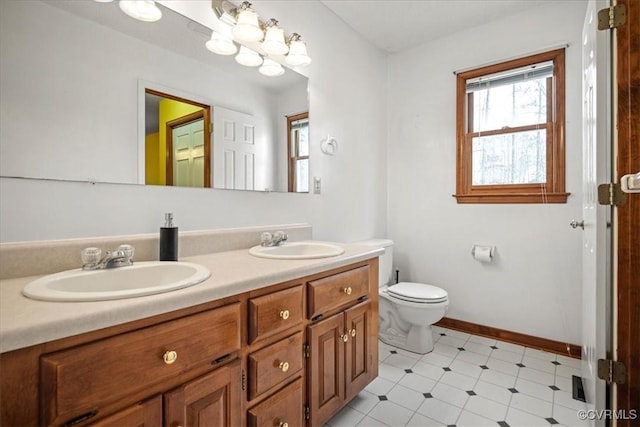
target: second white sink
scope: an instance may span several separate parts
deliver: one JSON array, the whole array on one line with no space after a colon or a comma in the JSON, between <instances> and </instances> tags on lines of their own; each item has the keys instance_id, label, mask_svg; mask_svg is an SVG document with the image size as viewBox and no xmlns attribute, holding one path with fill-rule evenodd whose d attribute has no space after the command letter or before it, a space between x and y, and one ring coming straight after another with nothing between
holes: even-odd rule
<instances>
[{"instance_id":1,"label":"second white sink","mask_svg":"<svg viewBox=\"0 0 640 427\"><path fill-rule=\"evenodd\" d=\"M198 264L183 262L137 262L130 266L101 270L88 271L77 269L45 276L28 283L23 289L22 294L29 298L48 301L97 301L130 298L167 292L198 284L209 278L211 273L207 268Z\"/></svg>"},{"instance_id":2,"label":"second white sink","mask_svg":"<svg viewBox=\"0 0 640 427\"><path fill-rule=\"evenodd\" d=\"M252 255L258 257L276 259L310 259L331 257L340 255L345 252L344 248L338 245L332 243L313 241L302 241L298 242L287 242L277 246L254 246L248 251Z\"/></svg>"}]
</instances>

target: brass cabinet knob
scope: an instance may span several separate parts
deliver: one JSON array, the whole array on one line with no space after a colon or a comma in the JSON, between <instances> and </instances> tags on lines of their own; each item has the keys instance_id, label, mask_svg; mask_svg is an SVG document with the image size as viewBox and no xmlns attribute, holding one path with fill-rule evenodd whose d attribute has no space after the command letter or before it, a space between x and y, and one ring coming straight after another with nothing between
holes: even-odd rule
<instances>
[{"instance_id":1,"label":"brass cabinet knob","mask_svg":"<svg viewBox=\"0 0 640 427\"><path fill-rule=\"evenodd\" d=\"M287 362L280 362L278 366L279 369L283 372L287 372L289 369L289 363Z\"/></svg>"},{"instance_id":2,"label":"brass cabinet knob","mask_svg":"<svg viewBox=\"0 0 640 427\"><path fill-rule=\"evenodd\" d=\"M355 329L351 329L350 333L351 337L355 337L356 335L356 329L354 328Z\"/></svg>"},{"instance_id":3,"label":"brass cabinet knob","mask_svg":"<svg viewBox=\"0 0 640 427\"><path fill-rule=\"evenodd\" d=\"M177 360L178 356L176 351L166 351L163 356L163 361L164 359L165 364L172 364Z\"/></svg>"},{"instance_id":4,"label":"brass cabinet knob","mask_svg":"<svg viewBox=\"0 0 640 427\"><path fill-rule=\"evenodd\" d=\"M343 292L347 295L351 295L352 293L352 289L351 287L347 287L343 289Z\"/></svg>"},{"instance_id":5,"label":"brass cabinet knob","mask_svg":"<svg viewBox=\"0 0 640 427\"><path fill-rule=\"evenodd\" d=\"M283 320L287 320L290 316L290 314L289 310L282 310L281 312L280 310L279 317L282 318Z\"/></svg>"},{"instance_id":6,"label":"brass cabinet knob","mask_svg":"<svg viewBox=\"0 0 640 427\"><path fill-rule=\"evenodd\" d=\"M279 427L287 427L289 426L287 422L280 422L279 425Z\"/></svg>"},{"instance_id":7,"label":"brass cabinet knob","mask_svg":"<svg viewBox=\"0 0 640 427\"><path fill-rule=\"evenodd\" d=\"M347 342L349 338L349 334L348 333L344 333L346 334L341 335L341 338L344 343L346 343Z\"/></svg>"}]
</instances>

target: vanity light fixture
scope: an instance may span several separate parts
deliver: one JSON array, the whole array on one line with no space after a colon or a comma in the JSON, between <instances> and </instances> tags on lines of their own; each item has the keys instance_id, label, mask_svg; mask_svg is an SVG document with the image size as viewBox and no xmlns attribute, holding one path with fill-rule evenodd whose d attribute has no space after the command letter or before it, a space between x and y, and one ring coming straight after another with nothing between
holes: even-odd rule
<instances>
[{"instance_id":1,"label":"vanity light fixture","mask_svg":"<svg viewBox=\"0 0 640 427\"><path fill-rule=\"evenodd\" d=\"M153 0L119 0L119 7L124 13L133 18L145 22L154 22L160 20L162 16L162 11L157 6Z\"/></svg>"},{"instance_id":2,"label":"vanity light fixture","mask_svg":"<svg viewBox=\"0 0 640 427\"><path fill-rule=\"evenodd\" d=\"M246 43L255 48L252 43L260 42L260 48L257 52L241 46L236 58L237 62L243 65L255 67L261 65L260 72L268 76L281 76L285 71L281 64L283 60L292 67L309 65L312 61L308 54L306 44L297 32L288 37L275 19L271 19L265 23L259 19L258 15L251 7L251 3L244 1L238 8L229 0L211 0L212 9L219 20L230 26L233 39L241 44Z\"/></svg>"},{"instance_id":3,"label":"vanity light fixture","mask_svg":"<svg viewBox=\"0 0 640 427\"><path fill-rule=\"evenodd\" d=\"M305 42L301 40L301 36L294 32L290 38L289 45L289 52L285 59L286 63L292 66L308 66L311 62L311 58L308 56Z\"/></svg>"},{"instance_id":4,"label":"vanity light fixture","mask_svg":"<svg viewBox=\"0 0 640 427\"><path fill-rule=\"evenodd\" d=\"M232 34L236 40L246 42L258 42L263 39L264 34L260 26L258 15L251 7L251 3L245 1L240 5L236 19L236 23L232 30Z\"/></svg>"},{"instance_id":5,"label":"vanity light fixture","mask_svg":"<svg viewBox=\"0 0 640 427\"><path fill-rule=\"evenodd\" d=\"M266 30L264 40L261 45L264 52L270 55L285 55L289 50L289 48L285 42L284 32L278 25L278 21L272 18L266 24Z\"/></svg>"},{"instance_id":6,"label":"vanity light fixture","mask_svg":"<svg viewBox=\"0 0 640 427\"><path fill-rule=\"evenodd\" d=\"M211 39L207 41L205 45L208 50L217 54L222 55L232 55L238 52L238 49L231 39L224 36L216 31L212 31Z\"/></svg>"},{"instance_id":7,"label":"vanity light fixture","mask_svg":"<svg viewBox=\"0 0 640 427\"><path fill-rule=\"evenodd\" d=\"M240 46L239 52L236 56L235 59L239 64L250 67L255 67L259 66L263 64L263 59L259 54L252 50L244 46Z\"/></svg>"},{"instance_id":8,"label":"vanity light fixture","mask_svg":"<svg viewBox=\"0 0 640 427\"><path fill-rule=\"evenodd\" d=\"M281 64L269 58L265 58L263 64L258 71L262 74L269 77L273 77L282 75L285 71Z\"/></svg>"}]
</instances>

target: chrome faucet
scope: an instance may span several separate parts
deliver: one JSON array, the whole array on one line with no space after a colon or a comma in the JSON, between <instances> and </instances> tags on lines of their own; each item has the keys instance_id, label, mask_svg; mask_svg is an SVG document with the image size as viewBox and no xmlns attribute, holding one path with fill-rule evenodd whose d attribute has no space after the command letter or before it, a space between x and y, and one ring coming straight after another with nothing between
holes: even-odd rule
<instances>
[{"instance_id":1,"label":"chrome faucet","mask_svg":"<svg viewBox=\"0 0 640 427\"><path fill-rule=\"evenodd\" d=\"M263 232L261 238L261 246L265 247L274 246L279 246L288 239L288 235L282 231L276 231L275 233Z\"/></svg>"},{"instance_id":2,"label":"chrome faucet","mask_svg":"<svg viewBox=\"0 0 640 427\"><path fill-rule=\"evenodd\" d=\"M99 248L92 247L84 249L81 254L83 263L82 268L84 270L96 270L116 268L119 267L133 265L134 248L130 245L121 245L114 251L107 251L103 257L102 252Z\"/></svg>"}]
</instances>

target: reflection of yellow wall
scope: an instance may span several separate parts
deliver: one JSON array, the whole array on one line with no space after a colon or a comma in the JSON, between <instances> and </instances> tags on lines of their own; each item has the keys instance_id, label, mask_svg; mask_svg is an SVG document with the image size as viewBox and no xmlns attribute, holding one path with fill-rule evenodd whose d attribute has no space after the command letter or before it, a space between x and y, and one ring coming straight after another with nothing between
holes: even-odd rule
<instances>
[{"instance_id":1,"label":"reflection of yellow wall","mask_svg":"<svg viewBox=\"0 0 640 427\"><path fill-rule=\"evenodd\" d=\"M145 183L149 185L158 185L162 183L159 173L159 133L153 133L155 134L146 135L145 142Z\"/></svg>"},{"instance_id":2,"label":"reflection of yellow wall","mask_svg":"<svg viewBox=\"0 0 640 427\"><path fill-rule=\"evenodd\" d=\"M202 108L192 105L170 99L162 99L159 104L159 143L158 164L158 174L159 180L158 184L162 185L166 185L166 123L173 120L186 115L202 110Z\"/></svg>"}]
</instances>

